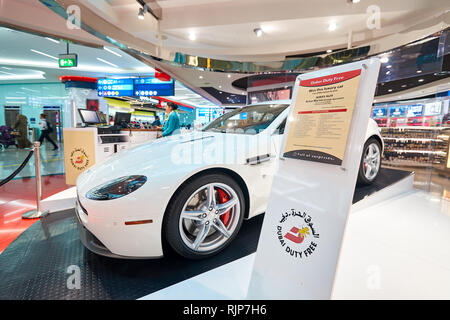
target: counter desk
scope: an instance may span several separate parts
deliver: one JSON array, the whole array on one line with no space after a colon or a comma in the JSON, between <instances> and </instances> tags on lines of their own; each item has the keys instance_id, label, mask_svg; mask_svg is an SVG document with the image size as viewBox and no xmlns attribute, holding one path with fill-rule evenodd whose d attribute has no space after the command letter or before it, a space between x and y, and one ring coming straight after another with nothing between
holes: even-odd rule
<instances>
[{"instance_id":1,"label":"counter desk","mask_svg":"<svg viewBox=\"0 0 450 320\"><path fill-rule=\"evenodd\" d=\"M130 146L132 146L150 141L155 140L157 137L158 132L161 130L157 129L121 129L121 133L128 134L129 138Z\"/></svg>"},{"instance_id":2,"label":"counter desk","mask_svg":"<svg viewBox=\"0 0 450 320\"><path fill-rule=\"evenodd\" d=\"M113 154L117 153L143 143L151 141L156 139L159 130L155 129L123 129L118 133L111 133L99 134L97 127L88 127L84 128L63 128L64 144L64 156L66 175L66 183L70 185L75 185L78 175L96 163L100 163Z\"/></svg>"}]
</instances>

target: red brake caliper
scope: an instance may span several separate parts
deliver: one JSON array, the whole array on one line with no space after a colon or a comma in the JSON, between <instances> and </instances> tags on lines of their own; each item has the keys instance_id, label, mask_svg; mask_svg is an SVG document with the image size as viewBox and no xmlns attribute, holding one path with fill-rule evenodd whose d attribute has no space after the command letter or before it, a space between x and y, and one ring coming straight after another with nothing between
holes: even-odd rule
<instances>
[{"instance_id":1,"label":"red brake caliper","mask_svg":"<svg viewBox=\"0 0 450 320\"><path fill-rule=\"evenodd\" d=\"M217 190L219 195L219 203L221 204L225 203L229 200L229 196L221 189L218 188ZM224 225L226 226L230 218L230 213L231 209L227 211L227 212L220 216L220 218Z\"/></svg>"}]
</instances>

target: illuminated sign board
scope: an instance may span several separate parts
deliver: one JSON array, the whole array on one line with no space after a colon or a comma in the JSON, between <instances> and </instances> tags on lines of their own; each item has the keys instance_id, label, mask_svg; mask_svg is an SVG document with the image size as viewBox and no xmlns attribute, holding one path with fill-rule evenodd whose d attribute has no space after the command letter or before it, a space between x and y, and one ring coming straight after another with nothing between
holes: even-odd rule
<instances>
[{"instance_id":1,"label":"illuminated sign board","mask_svg":"<svg viewBox=\"0 0 450 320\"><path fill-rule=\"evenodd\" d=\"M385 118L387 116L387 112L386 108L374 108L373 111L373 117L374 119L381 118Z\"/></svg>"},{"instance_id":2,"label":"illuminated sign board","mask_svg":"<svg viewBox=\"0 0 450 320\"><path fill-rule=\"evenodd\" d=\"M97 85L98 95L106 97L123 96L133 96L134 90L133 79L129 78L124 79L97 79Z\"/></svg>"},{"instance_id":3,"label":"illuminated sign board","mask_svg":"<svg viewBox=\"0 0 450 320\"><path fill-rule=\"evenodd\" d=\"M60 68L64 68L77 67L77 54L60 54L59 56L58 63Z\"/></svg>"},{"instance_id":4,"label":"illuminated sign board","mask_svg":"<svg viewBox=\"0 0 450 320\"><path fill-rule=\"evenodd\" d=\"M394 107L389 107L389 116L392 117L404 117L406 114L406 107L404 106L392 106Z\"/></svg>"},{"instance_id":5,"label":"illuminated sign board","mask_svg":"<svg viewBox=\"0 0 450 320\"><path fill-rule=\"evenodd\" d=\"M439 100L438 102L430 103L425 104L425 111L424 115L427 116L436 115L440 115L441 113L441 103Z\"/></svg>"},{"instance_id":6,"label":"illuminated sign board","mask_svg":"<svg viewBox=\"0 0 450 320\"><path fill-rule=\"evenodd\" d=\"M139 79L134 79L134 96L173 96L175 93L174 86L174 82L173 78L168 81L161 80L156 78L141 78Z\"/></svg>"},{"instance_id":7,"label":"illuminated sign board","mask_svg":"<svg viewBox=\"0 0 450 320\"><path fill-rule=\"evenodd\" d=\"M407 108L407 117L413 117L422 116L423 112L423 105L409 105Z\"/></svg>"}]
</instances>

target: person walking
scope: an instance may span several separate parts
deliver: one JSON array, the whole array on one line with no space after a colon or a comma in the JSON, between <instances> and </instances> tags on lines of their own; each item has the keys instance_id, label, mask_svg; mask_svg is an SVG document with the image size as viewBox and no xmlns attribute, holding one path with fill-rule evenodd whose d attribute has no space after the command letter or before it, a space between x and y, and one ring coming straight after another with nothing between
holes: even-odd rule
<instances>
[{"instance_id":1,"label":"person walking","mask_svg":"<svg viewBox=\"0 0 450 320\"><path fill-rule=\"evenodd\" d=\"M18 114L16 118L16 121L13 127L18 133L18 136L16 137L17 145L18 149L31 148L32 145L27 136L28 134L28 126L27 119L26 115Z\"/></svg>"},{"instance_id":2,"label":"person walking","mask_svg":"<svg viewBox=\"0 0 450 320\"><path fill-rule=\"evenodd\" d=\"M39 127L41 131L41 135L40 136L39 141L41 144L42 145L44 139L47 139L53 146L54 147L53 150L57 150L59 148L58 147L55 142L51 139L49 135L53 130L53 129L49 124L46 119L46 115L45 114L41 114L40 116L40 120Z\"/></svg>"}]
</instances>

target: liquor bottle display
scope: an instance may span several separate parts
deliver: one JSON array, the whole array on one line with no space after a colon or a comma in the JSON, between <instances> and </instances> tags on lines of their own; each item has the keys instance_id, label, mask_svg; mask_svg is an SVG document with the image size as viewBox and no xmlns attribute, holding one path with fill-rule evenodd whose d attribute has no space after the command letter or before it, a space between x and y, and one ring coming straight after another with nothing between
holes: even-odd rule
<instances>
[{"instance_id":1,"label":"liquor bottle display","mask_svg":"<svg viewBox=\"0 0 450 320\"><path fill-rule=\"evenodd\" d=\"M442 165L447 163L449 145L450 127L394 127L392 128L381 128L381 132L385 145L383 157L384 157L384 164L391 165L399 165L425 167L435 165Z\"/></svg>"}]
</instances>

